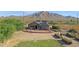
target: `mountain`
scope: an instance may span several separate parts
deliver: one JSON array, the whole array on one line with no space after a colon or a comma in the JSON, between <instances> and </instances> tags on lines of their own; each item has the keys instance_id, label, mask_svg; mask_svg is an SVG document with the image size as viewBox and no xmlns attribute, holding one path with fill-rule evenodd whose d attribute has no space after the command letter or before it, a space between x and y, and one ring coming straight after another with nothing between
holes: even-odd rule
<instances>
[{"instance_id":1,"label":"mountain","mask_svg":"<svg viewBox=\"0 0 79 59\"><path fill-rule=\"evenodd\" d=\"M41 12L37 12L30 15L24 16L13 16L13 15L6 17L0 17L0 19L7 18L14 18L23 20L26 24L27 23L37 20L41 20L52 21L70 21L72 19L73 20L77 20L77 18L76 17L68 16L64 16L59 14L53 13L46 11L39 11Z\"/></svg>"},{"instance_id":2,"label":"mountain","mask_svg":"<svg viewBox=\"0 0 79 59\"><path fill-rule=\"evenodd\" d=\"M76 17L69 16L65 16L54 13L51 13L47 11L40 11L42 12L38 12L31 15L32 17L36 17L41 19L42 20L66 20L77 19Z\"/></svg>"},{"instance_id":3,"label":"mountain","mask_svg":"<svg viewBox=\"0 0 79 59\"><path fill-rule=\"evenodd\" d=\"M63 19L65 18L61 15L54 13L50 13L47 11L40 11L42 12L35 13L32 15L30 16L34 17L39 18L42 20L50 20L59 19Z\"/></svg>"},{"instance_id":4,"label":"mountain","mask_svg":"<svg viewBox=\"0 0 79 59\"><path fill-rule=\"evenodd\" d=\"M55 16L53 17L57 16L55 17L60 16L62 17L63 16L55 13L51 13L47 11L40 11L42 12L35 13L31 16L39 17L43 17L41 18L46 17L52 17Z\"/></svg>"}]
</instances>

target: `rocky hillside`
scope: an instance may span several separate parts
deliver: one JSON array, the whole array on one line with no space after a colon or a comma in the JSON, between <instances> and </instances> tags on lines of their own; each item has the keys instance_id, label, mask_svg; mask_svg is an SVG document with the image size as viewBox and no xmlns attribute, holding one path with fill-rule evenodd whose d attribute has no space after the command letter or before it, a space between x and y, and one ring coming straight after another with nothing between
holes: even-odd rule
<instances>
[{"instance_id":1,"label":"rocky hillside","mask_svg":"<svg viewBox=\"0 0 79 59\"><path fill-rule=\"evenodd\" d=\"M27 23L31 22L35 20L41 20L54 21L66 21L67 20L68 21L72 19L73 20L77 20L77 18L69 16L63 16L55 13L51 13L47 11L40 11L38 12L37 12L33 14L26 16L14 16L4 17L0 17L0 19L7 18L14 18L23 20L26 24Z\"/></svg>"}]
</instances>

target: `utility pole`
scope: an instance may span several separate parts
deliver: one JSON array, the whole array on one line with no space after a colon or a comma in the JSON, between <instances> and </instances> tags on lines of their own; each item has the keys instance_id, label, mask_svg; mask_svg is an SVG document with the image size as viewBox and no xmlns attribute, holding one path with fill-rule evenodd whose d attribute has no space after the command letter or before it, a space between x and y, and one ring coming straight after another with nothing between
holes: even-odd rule
<instances>
[{"instance_id":1,"label":"utility pole","mask_svg":"<svg viewBox=\"0 0 79 59\"><path fill-rule=\"evenodd\" d=\"M77 15L77 25L78 23L78 13Z\"/></svg>"},{"instance_id":2,"label":"utility pole","mask_svg":"<svg viewBox=\"0 0 79 59\"><path fill-rule=\"evenodd\" d=\"M24 10L23 12L23 23L24 21Z\"/></svg>"}]
</instances>

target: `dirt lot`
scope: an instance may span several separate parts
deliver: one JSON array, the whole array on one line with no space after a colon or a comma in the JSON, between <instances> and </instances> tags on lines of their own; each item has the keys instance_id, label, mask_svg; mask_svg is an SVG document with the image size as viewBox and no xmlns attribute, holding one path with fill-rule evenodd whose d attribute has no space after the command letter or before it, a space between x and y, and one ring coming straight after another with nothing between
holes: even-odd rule
<instances>
[{"instance_id":1,"label":"dirt lot","mask_svg":"<svg viewBox=\"0 0 79 59\"><path fill-rule=\"evenodd\" d=\"M73 29L78 30L79 30L79 25L60 25L61 28L65 30Z\"/></svg>"},{"instance_id":2,"label":"dirt lot","mask_svg":"<svg viewBox=\"0 0 79 59\"><path fill-rule=\"evenodd\" d=\"M17 43L21 41L28 40L45 40L52 39L52 37L53 33L31 33L27 32L20 31L16 32L15 32L12 37L11 39L10 39L6 42L5 42L3 46L13 46Z\"/></svg>"},{"instance_id":3,"label":"dirt lot","mask_svg":"<svg viewBox=\"0 0 79 59\"><path fill-rule=\"evenodd\" d=\"M11 38L7 41L6 40L2 46L5 47L11 47L15 45L20 42L24 41L33 40L42 40L55 39L51 36L53 35L58 32L54 32L50 33L52 32L46 33L32 33L28 32L18 31L19 32L15 32ZM69 47L74 47L72 46L77 47L79 46L79 42L73 40L72 44L73 42L73 44L66 46Z\"/></svg>"}]
</instances>

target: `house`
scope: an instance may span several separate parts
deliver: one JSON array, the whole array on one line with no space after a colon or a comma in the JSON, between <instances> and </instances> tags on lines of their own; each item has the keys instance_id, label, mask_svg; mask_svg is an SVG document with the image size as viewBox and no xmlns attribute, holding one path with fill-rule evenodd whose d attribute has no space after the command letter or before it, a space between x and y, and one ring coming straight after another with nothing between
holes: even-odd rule
<instances>
[{"instance_id":1,"label":"house","mask_svg":"<svg viewBox=\"0 0 79 59\"><path fill-rule=\"evenodd\" d=\"M38 20L33 22L29 24L28 23L28 28L32 30L48 30L49 28L48 22L43 20Z\"/></svg>"}]
</instances>

